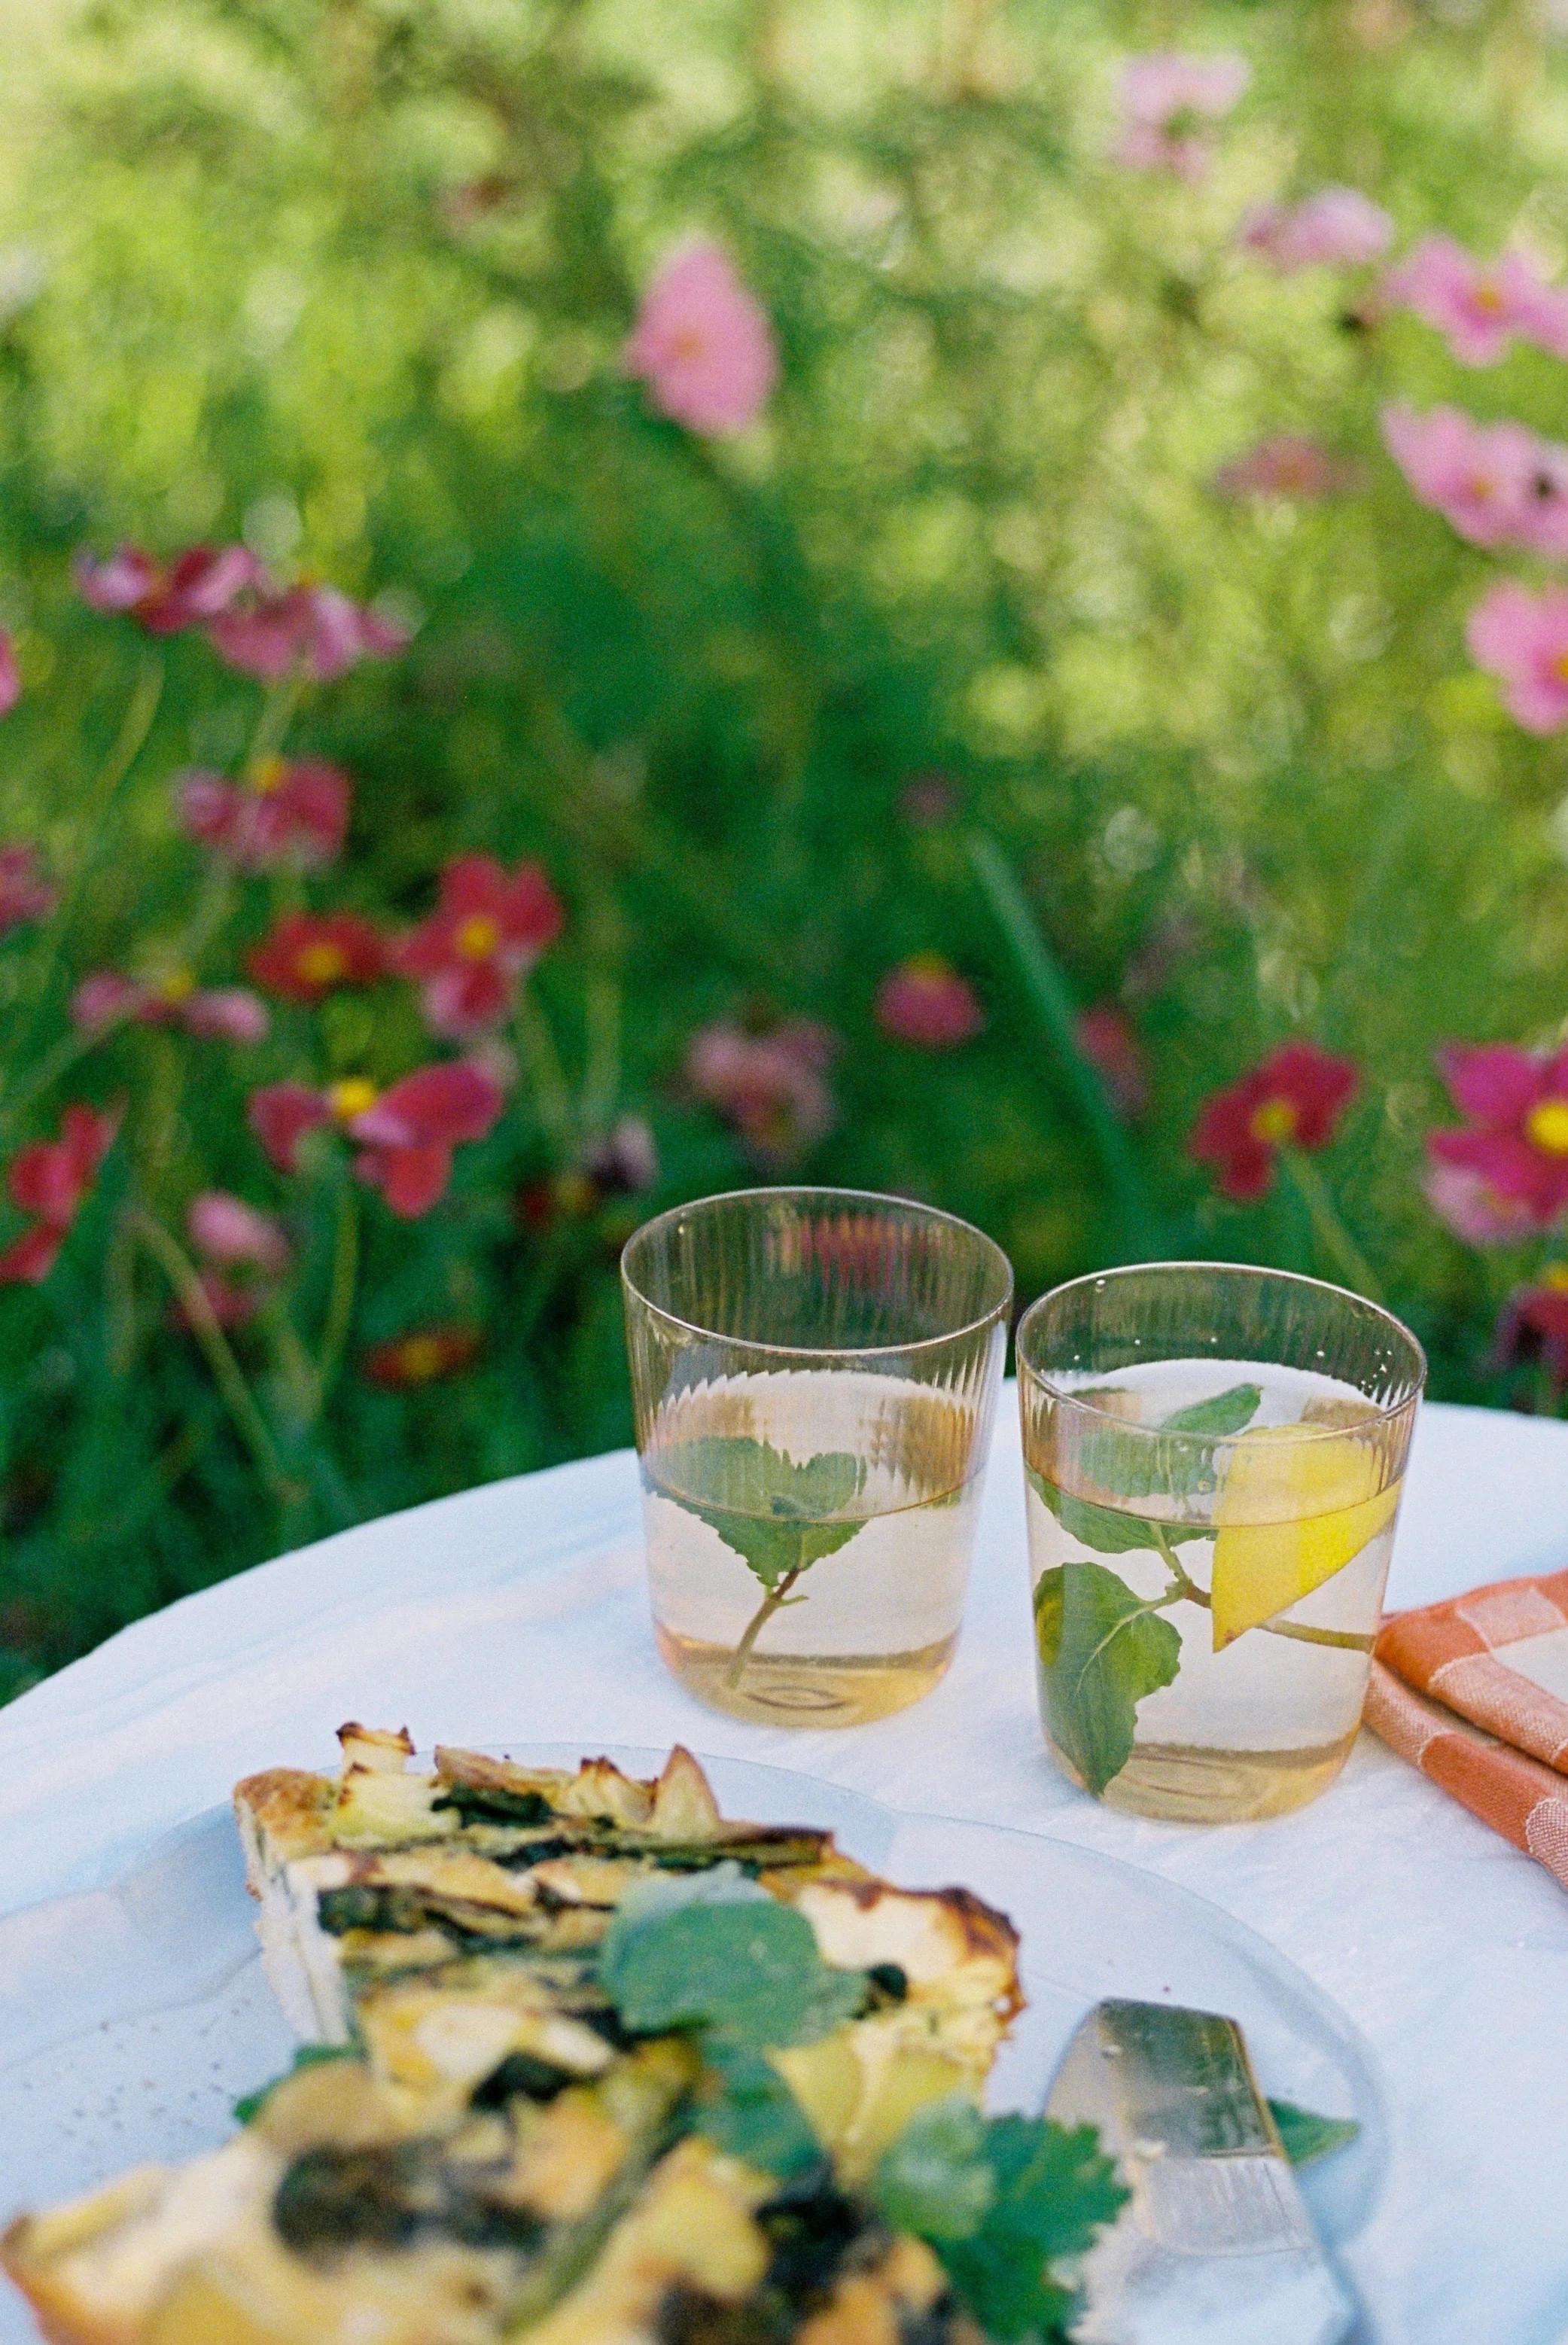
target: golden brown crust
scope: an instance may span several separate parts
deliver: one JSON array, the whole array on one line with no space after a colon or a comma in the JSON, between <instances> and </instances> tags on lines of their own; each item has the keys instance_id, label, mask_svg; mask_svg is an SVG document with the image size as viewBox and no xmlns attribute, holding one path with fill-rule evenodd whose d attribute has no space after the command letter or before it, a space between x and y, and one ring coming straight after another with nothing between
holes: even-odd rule
<instances>
[{"instance_id":1,"label":"golden brown crust","mask_svg":"<svg viewBox=\"0 0 1568 2345\"><path fill-rule=\"evenodd\" d=\"M234 1803L243 1821L247 1813L258 1833L265 1837L271 1853L286 1858L327 1853L333 1845L329 1821L334 1796L332 1779L317 1773L282 1768L265 1771L242 1780L234 1789Z\"/></svg>"}]
</instances>

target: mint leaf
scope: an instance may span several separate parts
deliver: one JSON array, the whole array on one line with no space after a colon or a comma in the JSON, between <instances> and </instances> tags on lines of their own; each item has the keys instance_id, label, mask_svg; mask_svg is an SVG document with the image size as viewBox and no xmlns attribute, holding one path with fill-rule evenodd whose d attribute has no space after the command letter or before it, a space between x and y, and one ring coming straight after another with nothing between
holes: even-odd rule
<instances>
[{"instance_id":1,"label":"mint leaf","mask_svg":"<svg viewBox=\"0 0 1568 2345\"><path fill-rule=\"evenodd\" d=\"M1174 1626L1111 1572L1097 1563L1068 1563L1043 1573L1034 1595L1036 1630L1051 1736L1097 1796L1122 1770L1132 1751L1138 1702L1174 1680L1180 1659L1180 1638Z\"/></svg>"},{"instance_id":2,"label":"mint leaf","mask_svg":"<svg viewBox=\"0 0 1568 2345\"><path fill-rule=\"evenodd\" d=\"M996 2178L985 2154L986 2123L980 2110L965 2094L954 2093L920 2108L880 2160L870 2183L870 2194L880 2213L895 2229L912 2232L932 2241L968 2237L977 2230L996 2197Z\"/></svg>"},{"instance_id":3,"label":"mint leaf","mask_svg":"<svg viewBox=\"0 0 1568 2345\"><path fill-rule=\"evenodd\" d=\"M864 1518L836 1519L865 1487L865 1461L849 1452L822 1452L799 1464L768 1443L750 1437L713 1436L675 1444L657 1453L658 1475L649 1477L652 1488L705 1522L740 1557L771 1595L787 1575L797 1573L847 1544L864 1526Z\"/></svg>"},{"instance_id":4,"label":"mint leaf","mask_svg":"<svg viewBox=\"0 0 1568 2345\"><path fill-rule=\"evenodd\" d=\"M1300 2166L1341 2147L1358 2137L1361 2129L1356 2120L1330 2118L1286 2101L1270 2099L1268 2106L1273 2117L1287 2157L1293 2166Z\"/></svg>"},{"instance_id":5,"label":"mint leaf","mask_svg":"<svg viewBox=\"0 0 1568 2345\"><path fill-rule=\"evenodd\" d=\"M744 2048L759 2049L815 2041L861 2008L868 1988L864 1973L830 1968L823 1960L806 1918L749 1883L731 1883L721 1899L699 1890L700 1875L661 1884L662 1896L642 1895L618 1909L599 1954L599 1976L623 2025L640 2034L682 2028L707 2028Z\"/></svg>"},{"instance_id":6,"label":"mint leaf","mask_svg":"<svg viewBox=\"0 0 1568 2345\"><path fill-rule=\"evenodd\" d=\"M1154 1495L1178 1499L1211 1491L1215 1484L1214 1459L1207 1443L1233 1436L1250 1422L1261 1401L1260 1386L1246 1382L1175 1411L1152 1427L1138 1427L1110 1420L1086 1432L1075 1450L1076 1475L1108 1493L1134 1499Z\"/></svg>"},{"instance_id":7,"label":"mint leaf","mask_svg":"<svg viewBox=\"0 0 1568 2345\"><path fill-rule=\"evenodd\" d=\"M241 2125L250 2124L275 2090L303 2069L329 2061L362 2057L359 2047L350 2045L308 2044L297 2047L288 2069L234 2103L233 2117Z\"/></svg>"},{"instance_id":8,"label":"mint leaf","mask_svg":"<svg viewBox=\"0 0 1568 2345\"><path fill-rule=\"evenodd\" d=\"M1257 1384L1244 1383L1170 1414L1160 1422L1160 1431L1221 1438L1236 1435L1249 1424L1261 1402L1261 1389Z\"/></svg>"},{"instance_id":9,"label":"mint leaf","mask_svg":"<svg viewBox=\"0 0 1568 2345\"><path fill-rule=\"evenodd\" d=\"M823 2147L787 2083L764 2055L713 2037L704 2045L704 2070L698 2086L693 2128L725 2153L741 2157L786 2183L805 2174L823 2162Z\"/></svg>"},{"instance_id":10,"label":"mint leaf","mask_svg":"<svg viewBox=\"0 0 1568 2345\"><path fill-rule=\"evenodd\" d=\"M1157 1550L1162 1538L1172 1545L1210 1536L1212 1526L1173 1522L1158 1524L1135 1514L1086 1501L1058 1487L1033 1467L1027 1469L1028 1481L1070 1537L1079 1544L1104 1555Z\"/></svg>"}]
</instances>

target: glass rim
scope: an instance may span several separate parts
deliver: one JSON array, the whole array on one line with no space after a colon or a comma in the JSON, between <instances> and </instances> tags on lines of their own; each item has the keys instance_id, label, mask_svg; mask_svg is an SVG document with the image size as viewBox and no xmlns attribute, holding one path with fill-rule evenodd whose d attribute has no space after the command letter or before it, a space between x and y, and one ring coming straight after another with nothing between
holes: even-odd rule
<instances>
[{"instance_id":1,"label":"glass rim","mask_svg":"<svg viewBox=\"0 0 1568 2345\"><path fill-rule=\"evenodd\" d=\"M1049 1395L1053 1401L1098 1424L1116 1426L1118 1435L1170 1445L1190 1445L1212 1451L1233 1445L1242 1435L1219 1435L1134 1424L1054 1380L1052 1375L1026 1355L1026 1339L1047 1305L1077 1290L1148 1273L1216 1273L1307 1290L1347 1303L1384 1324L1413 1356L1415 1372L1403 1396L1379 1406L1368 1400L1369 1416L1356 1426L1297 1426L1290 1428L1301 1440L1358 1438L1387 1425L1417 1406L1424 1391L1428 1372L1427 1355L1419 1339L1391 1311L1349 1288L1303 1274L1262 1265L1219 1261L1173 1259L1117 1265L1063 1282L1036 1299L1022 1315L1015 1333L1015 1355L1020 1384L1027 1378Z\"/></svg>"},{"instance_id":2,"label":"glass rim","mask_svg":"<svg viewBox=\"0 0 1568 2345\"><path fill-rule=\"evenodd\" d=\"M971 1337L1007 1316L1014 1299L1015 1279L1011 1261L1000 1245L975 1224L942 1208L890 1193L811 1183L774 1183L723 1191L670 1207L640 1225L622 1246L619 1268L623 1289L644 1310L687 1336L731 1345L742 1350L798 1359L845 1360L901 1357ZM895 1344L856 1345L789 1345L738 1335L685 1318L654 1300L639 1283L630 1264L635 1247L656 1231L698 1210L746 1200L813 1198L903 1209L928 1223L944 1224L974 1239L1001 1269L1003 1284L998 1300L986 1311L939 1334Z\"/></svg>"}]
</instances>

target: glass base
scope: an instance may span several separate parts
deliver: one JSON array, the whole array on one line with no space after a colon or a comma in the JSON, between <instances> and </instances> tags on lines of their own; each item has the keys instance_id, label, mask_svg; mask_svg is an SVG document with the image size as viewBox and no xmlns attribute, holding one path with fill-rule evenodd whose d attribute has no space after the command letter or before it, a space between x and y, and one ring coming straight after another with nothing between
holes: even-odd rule
<instances>
[{"instance_id":1,"label":"glass base","mask_svg":"<svg viewBox=\"0 0 1568 2345\"><path fill-rule=\"evenodd\" d=\"M1314 1800L1340 1772L1355 1739L1355 1731L1338 1743L1304 1749L1260 1751L1154 1744L1136 1745L1127 1764L1100 1795L1106 1804L1141 1816L1186 1822L1219 1823L1254 1821L1288 1812ZM1053 1742L1049 1747L1059 1766L1082 1787L1077 1772Z\"/></svg>"},{"instance_id":2,"label":"glass base","mask_svg":"<svg viewBox=\"0 0 1568 2345\"><path fill-rule=\"evenodd\" d=\"M950 1637L918 1650L871 1657L749 1656L736 1679L734 1648L682 1637L655 1623L655 1636L662 1659L678 1680L706 1705L742 1720L780 1727L816 1728L851 1726L885 1717L919 1700L936 1685L950 1663L957 1639Z\"/></svg>"}]
</instances>

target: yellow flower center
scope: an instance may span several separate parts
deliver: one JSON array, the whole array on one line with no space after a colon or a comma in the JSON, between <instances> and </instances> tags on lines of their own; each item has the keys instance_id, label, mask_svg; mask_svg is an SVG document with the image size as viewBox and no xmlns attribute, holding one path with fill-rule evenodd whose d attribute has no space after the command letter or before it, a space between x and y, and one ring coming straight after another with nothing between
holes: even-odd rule
<instances>
[{"instance_id":1,"label":"yellow flower center","mask_svg":"<svg viewBox=\"0 0 1568 2345\"><path fill-rule=\"evenodd\" d=\"M501 932L498 922L488 914L476 914L464 920L454 935L455 950L463 957L477 960L487 959L495 952L501 940Z\"/></svg>"},{"instance_id":2,"label":"yellow flower center","mask_svg":"<svg viewBox=\"0 0 1568 2345\"><path fill-rule=\"evenodd\" d=\"M339 944L325 940L319 940L303 946L296 955L296 972L302 982L314 986L330 986L347 974L347 958Z\"/></svg>"},{"instance_id":3,"label":"yellow flower center","mask_svg":"<svg viewBox=\"0 0 1568 2345\"><path fill-rule=\"evenodd\" d=\"M169 1003L177 1003L187 1000L197 990L197 981L194 975L187 969L176 969L166 975L159 982L157 989L159 998Z\"/></svg>"},{"instance_id":4,"label":"yellow flower center","mask_svg":"<svg viewBox=\"0 0 1568 2345\"><path fill-rule=\"evenodd\" d=\"M257 759L250 766L248 777L252 788L263 795L275 791L283 781L287 771L286 761L279 756L274 754Z\"/></svg>"},{"instance_id":5,"label":"yellow flower center","mask_svg":"<svg viewBox=\"0 0 1568 2345\"><path fill-rule=\"evenodd\" d=\"M1263 1100L1249 1119L1249 1129L1253 1138L1269 1145L1284 1145L1295 1138L1299 1119L1297 1107L1290 1101L1280 1096Z\"/></svg>"},{"instance_id":6,"label":"yellow flower center","mask_svg":"<svg viewBox=\"0 0 1568 2345\"><path fill-rule=\"evenodd\" d=\"M1558 1292L1568 1292L1568 1264L1557 1263L1548 1266L1543 1274L1542 1284L1549 1289Z\"/></svg>"},{"instance_id":7,"label":"yellow flower center","mask_svg":"<svg viewBox=\"0 0 1568 2345\"><path fill-rule=\"evenodd\" d=\"M1526 1136L1533 1145L1552 1155L1568 1154L1568 1099L1553 1098L1542 1101L1531 1111L1525 1124Z\"/></svg>"},{"instance_id":8,"label":"yellow flower center","mask_svg":"<svg viewBox=\"0 0 1568 2345\"><path fill-rule=\"evenodd\" d=\"M1475 307L1487 314L1497 314L1504 306L1504 297L1499 286L1492 279L1482 278L1476 281L1472 297Z\"/></svg>"},{"instance_id":9,"label":"yellow flower center","mask_svg":"<svg viewBox=\"0 0 1568 2345\"><path fill-rule=\"evenodd\" d=\"M446 1346L438 1335L427 1334L410 1336L399 1346L397 1356L400 1374L409 1383L419 1383L430 1380L440 1374L446 1363Z\"/></svg>"},{"instance_id":10,"label":"yellow flower center","mask_svg":"<svg viewBox=\"0 0 1568 2345\"><path fill-rule=\"evenodd\" d=\"M374 1105L378 1097L377 1086L366 1078L358 1076L339 1080L329 1087L328 1093L329 1105L335 1119L346 1123L366 1112Z\"/></svg>"},{"instance_id":11,"label":"yellow flower center","mask_svg":"<svg viewBox=\"0 0 1568 2345\"><path fill-rule=\"evenodd\" d=\"M1550 662L1551 672L1560 681L1568 682L1568 650L1555 655Z\"/></svg>"}]
</instances>

